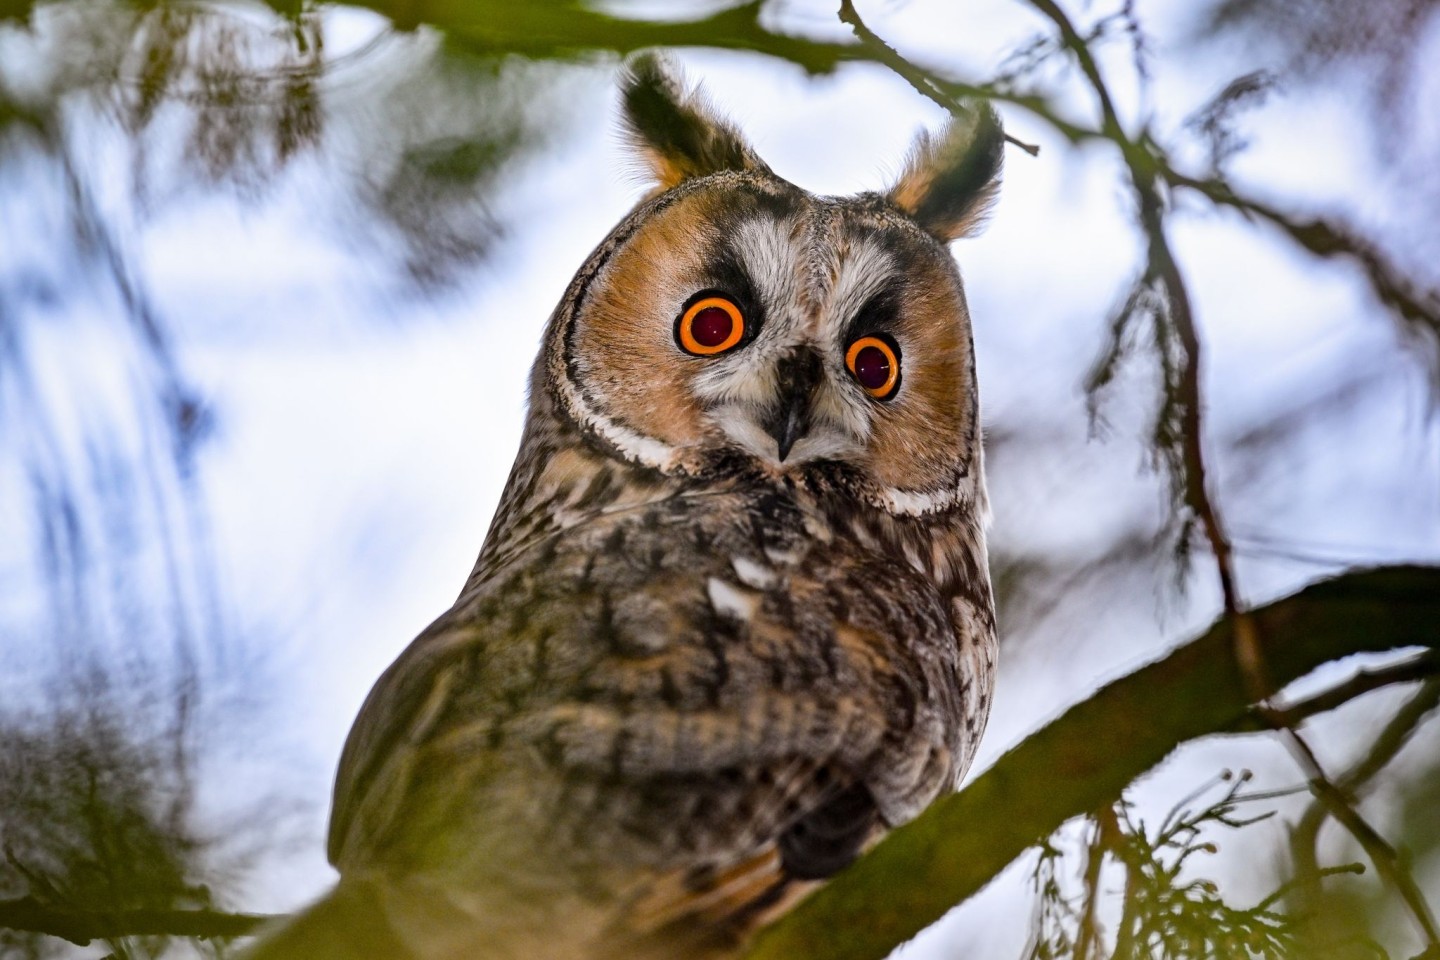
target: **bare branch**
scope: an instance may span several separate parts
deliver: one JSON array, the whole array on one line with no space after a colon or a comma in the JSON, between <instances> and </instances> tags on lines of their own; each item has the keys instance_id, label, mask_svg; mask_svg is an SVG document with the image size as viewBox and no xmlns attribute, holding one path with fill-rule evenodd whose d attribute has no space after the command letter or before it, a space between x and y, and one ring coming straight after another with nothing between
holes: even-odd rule
<instances>
[{"instance_id":1,"label":"bare branch","mask_svg":"<svg viewBox=\"0 0 1440 960\"><path fill-rule=\"evenodd\" d=\"M1338 779L1338 785L1348 793L1355 794L1367 787L1371 781L1401 750L1421 723L1440 706L1440 679L1432 678L1402 707L1376 738L1368 754ZM1431 661L1435 659L1432 650Z\"/></svg>"},{"instance_id":2,"label":"bare branch","mask_svg":"<svg viewBox=\"0 0 1440 960\"><path fill-rule=\"evenodd\" d=\"M445 30L454 40L483 54L514 54L541 59L567 59L603 50L622 55L657 46L691 46L735 50L753 50L794 63L812 74L828 73L844 62L866 58L856 46L826 42L769 31L760 20L764 0L754 0L693 20L653 20L614 16L581 2L547 3L516 3L511 0L361 0L358 4L390 17L398 28L407 29L425 22Z\"/></svg>"},{"instance_id":3,"label":"bare branch","mask_svg":"<svg viewBox=\"0 0 1440 960\"><path fill-rule=\"evenodd\" d=\"M1423 893L1409 871L1403 868L1399 854L1362 815L1347 796L1322 776L1312 780L1312 789L1320 803L1324 805L1328 813L1344 826L1361 845L1384 878L1399 894L1431 948L1440 947L1440 931ZM1319 767L1312 754L1310 759L1318 771ZM1296 735L1297 742L1304 742Z\"/></svg>"},{"instance_id":4,"label":"bare branch","mask_svg":"<svg viewBox=\"0 0 1440 960\"><path fill-rule=\"evenodd\" d=\"M1053 22L1060 34L1060 39L1064 47L1071 51L1097 97L1102 115L1102 135L1122 145L1129 142L1129 138L1123 131L1113 99L1085 38L1081 36L1063 10L1052 0L1028 0L1029 5Z\"/></svg>"},{"instance_id":5,"label":"bare branch","mask_svg":"<svg viewBox=\"0 0 1440 960\"><path fill-rule=\"evenodd\" d=\"M1296 726L1309 717L1330 711L1364 694L1391 685L1425 679L1440 673L1440 654L1431 650L1386 667L1372 670L1359 670L1347 680L1316 695L1289 705L1277 705L1271 714L1287 726Z\"/></svg>"}]
</instances>

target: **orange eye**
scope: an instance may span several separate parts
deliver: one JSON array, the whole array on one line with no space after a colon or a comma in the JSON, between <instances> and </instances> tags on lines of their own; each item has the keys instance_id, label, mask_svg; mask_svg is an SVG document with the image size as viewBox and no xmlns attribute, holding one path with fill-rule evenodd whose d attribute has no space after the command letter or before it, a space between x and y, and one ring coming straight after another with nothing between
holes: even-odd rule
<instances>
[{"instance_id":1,"label":"orange eye","mask_svg":"<svg viewBox=\"0 0 1440 960\"><path fill-rule=\"evenodd\" d=\"M730 350L739 344L745 332L745 319L739 307L727 298L720 296L705 296L689 306L677 321L676 340L687 353L703 356L715 355Z\"/></svg>"},{"instance_id":2,"label":"orange eye","mask_svg":"<svg viewBox=\"0 0 1440 960\"><path fill-rule=\"evenodd\" d=\"M884 400L893 395L899 383L900 368L897 348L886 338L867 336L856 340L847 350L846 359L847 367L865 391L874 398Z\"/></svg>"}]
</instances>

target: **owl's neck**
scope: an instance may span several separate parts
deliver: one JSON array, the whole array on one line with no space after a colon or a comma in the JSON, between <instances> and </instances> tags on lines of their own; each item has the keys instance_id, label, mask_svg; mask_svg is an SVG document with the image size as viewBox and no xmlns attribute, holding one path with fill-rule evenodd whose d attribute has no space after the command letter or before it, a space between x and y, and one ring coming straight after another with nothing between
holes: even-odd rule
<instances>
[{"instance_id":1,"label":"owl's neck","mask_svg":"<svg viewBox=\"0 0 1440 960\"><path fill-rule=\"evenodd\" d=\"M531 414L521 441L520 455L513 466L479 556L466 587L466 591L525 552L562 531L596 517L636 509L679 495L685 490L688 481L620 461L566 423Z\"/></svg>"},{"instance_id":2,"label":"owl's neck","mask_svg":"<svg viewBox=\"0 0 1440 960\"><path fill-rule=\"evenodd\" d=\"M842 537L927 576L947 601L965 604L976 618L994 624L982 520L973 510L961 509L917 517L890 515L857 497L838 465L833 472L821 467L795 478L767 476L740 459L718 463L703 476L672 476L621 460L570 426L552 419L532 417L487 537L465 589L466 594L567 529L603 518L612 520L644 514L649 508L683 499L699 510L720 509L721 500L762 498L783 505L818 538Z\"/></svg>"}]
</instances>

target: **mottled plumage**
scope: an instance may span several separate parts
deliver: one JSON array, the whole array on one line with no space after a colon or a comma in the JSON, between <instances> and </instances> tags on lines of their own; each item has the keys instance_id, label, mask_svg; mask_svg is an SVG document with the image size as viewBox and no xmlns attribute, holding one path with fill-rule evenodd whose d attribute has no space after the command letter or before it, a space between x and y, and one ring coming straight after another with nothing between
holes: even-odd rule
<instances>
[{"instance_id":1,"label":"mottled plumage","mask_svg":"<svg viewBox=\"0 0 1440 960\"><path fill-rule=\"evenodd\" d=\"M983 529L985 502L973 352L963 288L945 242L972 229L994 190L1000 155L999 124L982 108L974 125L922 143L890 194L818 198L775 176L734 131L651 60L638 61L625 83L626 120L658 186L589 257L551 319L532 378L531 407L519 455L481 556L459 600L384 673L360 713L340 765L328 852L342 875L340 890L270 942L312 956L597 958L724 956L754 927L955 784L971 761L988 712L996 652ZM676 342L686 304L708 291L733 304L744 320L740 345L716 356L689 356ZM847 347L869 334L892 346L900 369L893 395L876 400L847 368Z\"/></svg>"}]
</instances>

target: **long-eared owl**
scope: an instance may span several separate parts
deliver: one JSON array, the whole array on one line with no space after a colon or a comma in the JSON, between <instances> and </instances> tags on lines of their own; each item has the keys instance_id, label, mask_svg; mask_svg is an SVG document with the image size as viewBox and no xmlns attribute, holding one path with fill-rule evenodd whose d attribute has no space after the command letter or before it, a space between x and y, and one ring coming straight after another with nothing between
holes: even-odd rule
<instances>
[{"instance_id":1,"label":"long-eared owl","mask_svg":"<svg viewBox=\"0 0 1440 960\"><path fill-rule=\"evenodd\" d=\"M655 185L580 267L549 323L532 375L530 408L519 454L476 566L459 598L380 678L358 716L339 767L328 849L342 879L333 893L260 946L259 956L581 959L728 956L754 928L954 785L970 764L988 714L997 651L983 528L986 512L975 367L966 298L947 242L975 231L996 192L1004 135L988 106L917 144L889 190L842 198L814 196L775 175L735 130L653 56L632 63L621 90L626 127Z\"/></svg>"}]
</instances>

